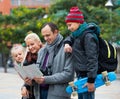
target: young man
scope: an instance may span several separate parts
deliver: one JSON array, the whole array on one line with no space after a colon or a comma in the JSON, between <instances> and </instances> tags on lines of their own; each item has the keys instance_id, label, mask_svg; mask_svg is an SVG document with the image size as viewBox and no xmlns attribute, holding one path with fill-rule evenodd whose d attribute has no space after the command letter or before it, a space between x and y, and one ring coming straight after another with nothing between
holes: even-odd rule
<instances>
[{"instance_id":1,"label":"young man","mask_svg":"<svg viewBox=\"0 0 120 99\"><path fill-rule=\"evenodd\" d=\"M72 52L74 56L75 60L74 64L76 73L78 79L86 77L88 77L88 81L87 82L84 86L84 87L88 87L88 92L87 92L80 94L79 95L79 99L94 99L94 93L95 89L94 82L97 74L98 66L98 50L99 46L98 45L98 41L97 37L95 33L98 33L99 35L99 27L98 27L94 24L92 24L94 28L91 28L91 26L85 22L84 21L84 17L82 13L79 9L78 7L72 7L70 10L69 14L66 17L65 21L68 27L68 31L69 30L73 33L68 37L67 37L64 43L65 43L65 47L64 48L65 52ZM86 32L87 32L84 37L82 40L82 35ZM84 45L80 44L83 43ZM71 44L72 48L70 46Z\"/></svg>"},{"instance_id":2,"label":"young man","mask_svg":"<svg viewBox=\"0 0 120 99\"><path fill-rule=\"evenodd\" d=\"M40 78L36 77L34 79L39 85L40 83L40 89L48 87L48 95L47 99L70 99L70 95L66 93L66 91L65 90L68 84L68 82L72 81L74 76L73 62L72 54L66 53L64 52L63 39L62 35L60 34L56 25L52 23L46 23L43 27L41 31L43 37L46 42L45 47L44 47L39 51L37 63L38 63L41 71L43 71L44 75L44 76ZM40 97L39 99L41 99ZM36 91L37 93L37 90Z\"/></svg>"}]
</instances>

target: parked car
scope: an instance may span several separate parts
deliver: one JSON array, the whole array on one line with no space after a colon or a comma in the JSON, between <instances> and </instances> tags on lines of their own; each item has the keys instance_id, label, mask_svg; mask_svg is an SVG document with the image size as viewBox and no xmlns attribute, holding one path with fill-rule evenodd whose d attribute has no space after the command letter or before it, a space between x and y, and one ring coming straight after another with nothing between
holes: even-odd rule
<instances>
[{"instance_id":1,"label":"parked car","mask_svg":"<svg viewBox=\"0 0 120 99\"><path fill-rule=\"evenodd\" d=\"M13 61L11 57L9 57L7 61L7 66L10 67L14 67Z\"/></svg>"}]
</instances>

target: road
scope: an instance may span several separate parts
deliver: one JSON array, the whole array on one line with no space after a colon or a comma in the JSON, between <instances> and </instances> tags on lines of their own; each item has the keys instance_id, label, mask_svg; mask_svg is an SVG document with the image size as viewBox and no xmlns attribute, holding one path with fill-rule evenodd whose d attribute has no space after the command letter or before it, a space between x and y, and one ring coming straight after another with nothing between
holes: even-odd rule
<instances>
[{"instance_id":1,"label":"road","mask_svg":"<svg viewBox=\"0 0 120 99\"><path fill-rule=\"evenodd\" d=\"M8 73L4 73L4 72L3 68L0 68L0 99L21 99L20 90L23 83L22 79L18 76L16 72L13 68L9 68L8 71ZM103 86L96 89L95 97L96 95L95 99L120 99L120 74L117 74L117 80L113 82L112 82L110 86ZM77 97L72 98L74 97L71 98L73 99L77 99Z\"/></svg>"}]
</instances>

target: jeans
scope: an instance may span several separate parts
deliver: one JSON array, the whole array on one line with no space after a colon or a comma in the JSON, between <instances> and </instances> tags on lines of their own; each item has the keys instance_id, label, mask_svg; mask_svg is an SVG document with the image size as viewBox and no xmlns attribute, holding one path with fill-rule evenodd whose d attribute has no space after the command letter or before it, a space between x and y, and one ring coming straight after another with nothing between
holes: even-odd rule
<instances>
[{"instance_id":1,"label":"jeans","mask_svg":"<svg viewBox=\"0 0 120 99\"><path fill-rule=\"evenodd\" d=\"M41 88L40 91L40 99L47 99L48 93L48 89L45 89Z\"/></svg>"},{"instance_id":2,"label":"jeans","mask_svg":"<svg viewBox=\"0 0 120 99\"><path fill-rule=\"evenodd\" d=\"M86 92L84 93L79 93L78 95L78 99L95 99L95 94L94 96L95 92Z\"/></svg>"}]
</instances>

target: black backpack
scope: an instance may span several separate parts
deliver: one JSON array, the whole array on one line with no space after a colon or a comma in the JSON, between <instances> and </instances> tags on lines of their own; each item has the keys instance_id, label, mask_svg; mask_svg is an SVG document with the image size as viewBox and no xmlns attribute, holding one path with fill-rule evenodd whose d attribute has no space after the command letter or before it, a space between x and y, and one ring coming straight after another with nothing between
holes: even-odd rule
<instances>
[{"instance_id":1,"label":"black backpack","mask_svg":"<svg viewBox=\"0 0 120 99\"><path fill-rule=\"evenodd\" d=\"M109 71L107 72L115 71L117 67L118 62L117 59L117 55L115 47L111 44L102 38L98 35L94 33L93 35L97 35L98 40L99 44L99 53L98 62L99 64L98 69L98 73L100 73L104 71ZM91 33L90 32L86 32L88 31L84 32L80 38L81 38L81 45L83 48L84 51L84 38L87 33Z\"/></svg>"}]
</instances>

